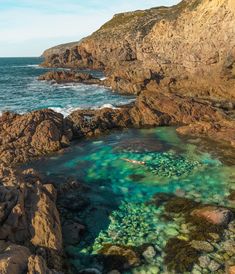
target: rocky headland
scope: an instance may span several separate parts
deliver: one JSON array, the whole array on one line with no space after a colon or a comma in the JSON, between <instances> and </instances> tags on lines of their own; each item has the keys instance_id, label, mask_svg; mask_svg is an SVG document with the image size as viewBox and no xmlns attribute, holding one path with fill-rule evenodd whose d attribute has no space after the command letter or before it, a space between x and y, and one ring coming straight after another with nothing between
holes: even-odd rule
<instances>
[{"instance_id":1,"label":"rocky headland","mask_svg":"<svg viewBox=\"0 0 235 274\"><path fill-rule=\"evenodd\" d=\"M115 15L112 20L108 22L90 36L76 43L59 46L46 50L43 55L45 59L44 66L51 67L67 67L100 69L105 70L107 77L107 84L116 90L138 94L144 89L152 90L163 89L176 93L206 98L215 98L234 100L235 96L234 89L235 82L234 67L235 58L234 37L235 29L234 0L184 0L176 6L153 8L148 10L124 13Z\"/></svg>"},{"instance_id":2,"label":"rocky headland","mask_svg":"<svg viewBox=\"0 0 235 274\"><path fill-rule=\"evenodd\" d=\"M1 184L0 203L0 273L13 274L23 273L34 274L45 274L68 273L63 258L63 242L61 221L56 204L57 192L81 186L74 184L68 185L63 189L56 189L56 185L40 177L35 170L21 168L21 164L26 163L36 158L61 150L70 145L71 141L76 139L100 134L115 129L163 126L177 126L179 134L196 136L208 138L230 148L230 153L235 153L235 122L234 118L235 100L235 6L234 0L185 0L176 6L155 8L149 10L125 13L116 15L96 32L79 42L55 47L44 52L45 60L43 66L70 68L74 71L53 71L43 76L39 79L59 83L75 82L89 84L103 84L121 92L138 94L136 102L119 108L110 108L78 110L66 117L51 110L40 110L22 115L5 112L0 118L0 180ZM230 244L228 264L224 259L218 267L211 259L211 274L221 270L233 274L234 238L234 209L217 206L199 204L179 197L164 197L156 196L153 200L154 205L164 204L167 214L172 218L179 213L183 215L193 227L187 240L173 237L165 247L165 261L171 272L182 273L192 270L195 263L207 264L206 259L201 256L202 252L211 252L212 247L221 239ZM120 256L125 258L131 266L140 263L137 253L130 248L119 246L107 246L102 252L103 256ZM104 70L107 79L102 82L90 75L76 72L84 68ZM71 224L66 228L71 231L84 229L79 225ZM186 262L184 253L191 254ZM98 273L87 270L80 273ZM147 256L150 251L146 249L143 254Z\"/></svg>"}]
</instances>

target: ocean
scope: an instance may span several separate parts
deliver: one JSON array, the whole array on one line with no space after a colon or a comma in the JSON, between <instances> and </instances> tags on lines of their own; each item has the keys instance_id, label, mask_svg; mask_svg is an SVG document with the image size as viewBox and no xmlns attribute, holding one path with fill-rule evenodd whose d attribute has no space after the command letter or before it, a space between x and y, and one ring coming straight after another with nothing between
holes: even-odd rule
<instances>
[{"instance_id":1,"label":"ocean","mask_svg":"<svg viewBox=\"0 0 235 274\"><path fill-rule=\"evenodd\" d=\"M43 60L42 58L0 58L0 114L5 111L11 111L19 113L23 113L34 110L46 108L52 109L65 115L66 116L74 110L80 108L99 108L103 106L115 106L128 103L134 100L134 96L127 96L116 93L107 88L95 85L73 84L53 84L46 82L37 80L38 77L50 69L39 67ZM102 72L93 71L89 71L89 73L101 78L103 77Z\"/></svg>"}]
</instances>

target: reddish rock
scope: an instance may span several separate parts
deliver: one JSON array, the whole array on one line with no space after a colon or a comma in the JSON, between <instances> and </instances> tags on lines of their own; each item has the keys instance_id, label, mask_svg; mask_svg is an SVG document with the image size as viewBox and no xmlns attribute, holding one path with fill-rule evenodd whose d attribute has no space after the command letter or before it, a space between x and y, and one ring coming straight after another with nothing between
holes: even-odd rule
<instances>
[{"instance_id":1,"label":"reddish rock","mask_svg":"<svg viewBox=\"0 0 235 274\"><path fill-rule=\"evenodd\" d=\"M227 272L229 274L235 274L235 266L229 266Z\"/></svg>"},{"instance_id":2,"label":"reddish rock","mask_svg":"<svg viewBox=\"0 0 235 274\"><path fill-rule=\"evenodd\" d=\"M207 206L205 207L193 210L191 214L193 216L195 216L203 219L215 225L218 225L227 226L229 223L233 218L233 214L229 209L217 207L215 206Z\"/></svg>"}]
</instances>

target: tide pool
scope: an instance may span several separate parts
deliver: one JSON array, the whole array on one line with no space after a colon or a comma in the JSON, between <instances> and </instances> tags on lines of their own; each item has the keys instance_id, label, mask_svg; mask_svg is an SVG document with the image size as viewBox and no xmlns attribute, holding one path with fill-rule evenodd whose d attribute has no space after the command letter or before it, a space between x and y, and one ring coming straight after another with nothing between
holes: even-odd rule
<instances>
[{"instance_id":1,"label":"tide pool","mask_svg":"<svg viewBox=\"0 0 235 274\"><path fill-rule=\"evenodd\" d=\"M216 157L212 147L209 151L195 139L181 139L176 133L175 128L162 128L153 129L116 131L105 136L83 140L76 143L61 154L56 154L30 164L58 185L62 185L70 181L78 181L82 187L62 192L59 196L58 203L62 218L62 224L66 227L72 223L78 223L84 225L84 231L80 239L72 243L68 231L64 229L65 249L69 263L75 274L87 268L94 268L105 274L117 266L107 262L107 256L100 254L111 246L132 248L139 251L145 246L151 246L154 250L153 254L146 258L141 255L141 263L133 265L126 270L119 270L123 273L168 273L165 257L165 247L171 238L177 237L183 241L188 241L191 228L181 213L166 214L164 202L172 199L189 204L198 203L233 207L228 198L231 189L235 189L235 172L234 163L226 164L222 158ZM221 248L218 243L218 250L211 254L213 259Z\"/></svg>"}]
</instances>

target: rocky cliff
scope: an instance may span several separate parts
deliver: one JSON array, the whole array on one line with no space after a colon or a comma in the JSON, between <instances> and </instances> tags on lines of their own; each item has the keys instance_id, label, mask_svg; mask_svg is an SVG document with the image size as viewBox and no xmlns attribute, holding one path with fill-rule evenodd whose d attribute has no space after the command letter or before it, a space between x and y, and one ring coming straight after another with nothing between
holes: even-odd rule
<instances>
[{"instance_id":1,"label":"rocky cliff","mask_svg":"<svg viewBox=\"0 0 235 274\"><path fill-rule=\"evenodd\" d=\"M172 7L160 7L147 10L124 13L115 15L112 20L103 25L100 29L82 41L56 47L46 50L43 55L45 59L44 66L55 67L87 67L95 69L103 69L108 77L106 84L120 91L135 93L140 93L144 88L155 92L159 89L191 96L235 99L235 5L234 0L184 0L180 3Z\"/></svg>"}]
</instances>

